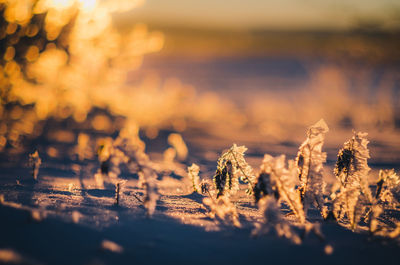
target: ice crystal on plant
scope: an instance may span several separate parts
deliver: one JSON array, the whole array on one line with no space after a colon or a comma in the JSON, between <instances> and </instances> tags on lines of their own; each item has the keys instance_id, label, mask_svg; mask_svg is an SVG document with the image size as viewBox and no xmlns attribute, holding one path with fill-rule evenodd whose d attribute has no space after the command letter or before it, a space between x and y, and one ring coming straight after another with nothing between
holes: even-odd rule
<instances>
[{"instance_id":1,"label":"ice crystal on plant","mask_svg":"<svg viewBox=\"0 0 400 265\"><path fill-rule=\"evenodd\" d=\"M307 213L308 207L312 204L316 204L316 206L324 217L326 213L323 196L325 187L325 183L323 179L323 164L326 160L326 153L322 151L322 146L324 142L325 134L330 130L323 119L322 119L310 127L307 132L307 138L300 147L297 155L296 162L298 169L298 175L300 182L300 194L304 207L304 212Z\"/></svg>"},{"instance_id":2,"label":"ice crystal on plant","mask_svg":"<svg viewBox=\"0 0 400 265\"><path fill-rule=\"evenodd\" d=\"M241 225L239 221L239 216L236 209L235 205L232 203L228 197L223 195L223 196L218 197L217 199L213 199L212 197L207 197L203 199L203 204L207 206L210 210L209 214L211 218L216 219L223 224L228 225L233 225L237 227L240 227Z\"/></svg>"},{"instance_id":3,"label":"ice crystal on plant","mask_svg":"<svg viewBox=\"0 0 400 265\"><path fill-rule=\"evenodd\" d=\"M345 142L343 148L339 151L336 165L334 172L340 183L340 189L338 194L334 196L333 206L335 215L338 220L343 220L346 215L352 228L355 229L363 213L365 212L366 206L372 203L372 196L368 184L368 174L370 170L367 161L369 157L369 151L367 147L369 141L366 139L367 133L355 132L353 136L349 141Z\"/></svg>"},{"instance_id":4,"label":"ice crystal on plant","mask_svg":"<svg viewBox=\"0 0 400 265\"><path fill-rule=\"evenodd\" d=\"M263 213L264 221L263 223L256 223L253 232L252 230L252 235L255 236L264 234L268 233L272 230L275 230L276 234L280 237L284 237L288 239L295 244L301 244L301 238L296 232L287 220L283 218L282 214L281 214L279 205L277 201L271 196L266 196L258 201L258 206L261 212Z\"/></svg>"},{"instance_id":5,"label":"ice crystal on plant","mask_svg":"<svg viewBox=\"0 0 400 265\"><path fill-rule=\"evenodd\" d=\"M244 152L248 149L244 146L238 146L234 143L233 146L227 151L218 159L218 163L216 172L214 178L214 184L218 192L217 194L217 198L227 193L232 194L236 193L239 188L239 178L243 181L249 185L248 191L252 191L255 180L255 176L253 170L249 164L245 161L244 156Z\"/></svg>"},{"instance_id":6,"label":"ice crystal on plant","mask_svg":"<svg viewBox=\"0 0 400 265\"><path fill-rule=\"evenodd\" d=\"M34 153L30 154L29 155L29 164L31 168L32 172L32 177L35 179L33 180L37 180L38 175L40 166L42 161L41 160L41 159L37 150Z\"/></svg>"},{"instance_id":7,"label":"ice crystal on plant","mask_svg":"<svg viewBox=\"0 0 400 265\"><path fill-rule=\"evenodd\" d=\"M297 169L292 159L288 163L288 168L285 167L285 156L283 155L274 158L266 153L261 166L258 180L254 188L254 194L257 203L262 197L269 196L273 196L276 200L281 201L281 200L288 204L290 208L301 223L304 223L305 217L302 204L294 183L297 173Z\"/></svg>"},{"instance_id":8,"label":"ice crystal on plant","mask_svg":"<svg viewBox=\"0 0 400 265\"><path fill-rule=\"evenodd\" d=\"M200 170L199 166L193 163L189 168L188 166L188 175L192 182L193 190L195 192L200 193L200 187L199 170Z\"/></svg>"}]
</instances>

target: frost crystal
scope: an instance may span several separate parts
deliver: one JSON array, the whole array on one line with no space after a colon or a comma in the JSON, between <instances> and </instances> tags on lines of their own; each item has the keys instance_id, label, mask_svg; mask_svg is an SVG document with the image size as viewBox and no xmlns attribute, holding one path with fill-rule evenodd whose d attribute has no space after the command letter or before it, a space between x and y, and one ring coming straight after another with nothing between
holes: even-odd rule
<instances>
[{"instance_id":1,"label":"frost crystal","mask_svg":"<svg viewBox=\"0 0 400 265\"><path fill-rule=\"evenodd\" d=\"M353 136L349 141L345 142L343 148L339 151L336 165L334 172L340 183L340 190L333 202L335 216L339 220L343 220L346 214L352 228L355 229L361 217L365 211L367 205L372 204L372 196L368 184L368 174L370 170L367 161L369 157L369 151L367 147L369 141L366 139L367 133L355 132Z\"/></svg>"},{"instance_id":2,"label":"frost crystal","mask_svg":"<svg viewBox=\"0 0 400 265\"><path fill-rule=\"evenodd\" d=\"M263 213L264 221L263 223L256 223L255 228L252 232L253 236L265 234L274 229L276 233L279 237L284 237L296 244L301 244L301 239L297 233L294 230L288 221L284 219L280 211L279 205L275 199L271 195L263 198L258 202L258 206L261 212Z\"/></svg>"},{"instance_id":3,"label":"frost crystal","mask_svg":"<svg viewBox=\"0 0 400 265\"><path fill-rule=\"evenodd\" d=\"M325 183L323 179L323 164L326 160L326 153L322 151L322 146L324 142L325 134L330 130L323 119L322 119L309 128L307 134L307 138L300 147L297 155L296 162L298 169L298 175L300 182L300 194L304 207L304 212L307 213L308 207L314 202L324 218L326 213L323 196L325 187Z\"/></svg>"},{"instance_id":4,"label":"frost crystal","mask_svg":"<svg viewBox=\"0 0 400 265\"><path fill-rule=\"evenodd\" d=\"M264 196L272 195L277 200L281 200L288 204L290 208L301 223L304 223L305 217L302 204L298 193L295 189L295 185L294 180L297 174L297 169L292 160L288 163L288 168L285 168L285 156L283 155L275 158L267 154L264 157L257 183L254 188L254 194L257 203Z\"/></svg>"},{"instance_id":5,"label":"frost crystal","mask_svg":"<svg viewBox=\"0 0 400 265\"><path fill-rule=\"evenodd\" d=\"M29 155L29 164L31 168L32 172L32 177L33 175L34 180L38 180L37 179L39 171L39 166L40 168L41 162L42 162L38 152L37 149L34 153L30 154Z\"/></svg>"},{"instance_id":6,"label":"frost crystal","mask_svg":"<svg viewBox=\"0 0 400 265\"><path fill-rule=\"evenodd\" d=\"M214 185L218 192L217 194L217 198L223 195L227 192L229 194L233 194L237 192L239 188L239 178L250 186L248 190L250 193L253 189L253 184L255 181L255 176L253 170L250 165L248 165L244 158L244 152L248 149L244 146L238 146L235 144L218 159L218 163L216 172L214 178Z\"/></svg>"},{"instance_id":7,"label":"frost crystal","mask_svg":"<svg viewBox=\"0 0 400 265\"><path fill-rule=\"evenodd\" d=\"M199 170L200 170L199 166L193 163L189 168L188 166L188 175L192 182L193 190L195 192L200 193L200 187Z\"/></svg>"}]
</instances>

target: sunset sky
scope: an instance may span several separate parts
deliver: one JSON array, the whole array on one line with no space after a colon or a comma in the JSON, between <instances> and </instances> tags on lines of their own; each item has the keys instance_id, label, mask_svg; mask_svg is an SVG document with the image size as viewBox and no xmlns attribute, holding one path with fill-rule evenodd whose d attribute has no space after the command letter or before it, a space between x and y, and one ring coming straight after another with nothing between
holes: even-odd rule
<instances>
[{"instance_id":1,"label":"sunset sky","mask_svg":"<svg viewBox=\"0 0 400 265\"><path fill-rule=\"evenodd\" d=\"M200 1L180 0L147 0L142 6L122 15L122 19L151 23L162 24L168 26L189 26L215 28L246 29L251 28L282 29L345 29L362 24L377 24L384 28L400 28L400 1L396 0L327 0L323 1L317 0L272 0L268 1L254 0L232 0L228 1L204 0Z\"/></svg>"}]
</instances>

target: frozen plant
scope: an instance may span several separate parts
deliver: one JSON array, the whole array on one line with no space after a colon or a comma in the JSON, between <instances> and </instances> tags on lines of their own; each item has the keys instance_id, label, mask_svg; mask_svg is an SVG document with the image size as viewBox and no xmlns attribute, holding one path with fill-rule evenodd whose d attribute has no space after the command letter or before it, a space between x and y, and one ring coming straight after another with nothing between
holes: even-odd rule
<instances>
[{"instance_id":1,"label":"frozen plant","mask_svg":"<svg viewBox=\"0 0 400 265\"><path fill-rule=\"evenodd\" d=\"M369 221L369 229L371 233L375 235L386 236L390 237L393 235L393 231L386 227L380 227L378 220L386 209L395 209L400 204L394 194L399 193L400 183L400 179L394 171L394 168L390 170L380 170L377 185L375 197L372 202L371 208L369 210L366 215Z\"/></svg>"},{"instance_id":2,"label":"frozen plant","mask_svg":"<svg viewBox=\"0 0 400 265\"><path fill-rule=\"evenodd\" d=\"M37 150L34 153L30 154L29 155L29 164L31 168L33 178L35 179L33 180L37 180L38 175L40 166L42 161L41 160L41 159Z\"/></svg>"},{"instance_id":3,"label":"frozen plant","mask_svg":"<svg viewBox=\"0 0 400 265\"><path fill-rule=\"evenodd\" d=\"M263 197L270 196L275 198L278 202L283 201L288 205L294 214L302 224L305 220L305 216L300 198L296 189L294 181L297 175L297 169L292 159L288 163L288 168L285 167L285 156L283 155L274 158L266 153L263 160L256 185L254 187L254 193L256 202L259 202Z\"/></svg>"},{"instance_id":4,"label":"frozen plant","mask_svg":"<svg viewBox=\"0 0 400 265\"><path fill-rule=\"evenodd\" d=\"M255 180L255 176L253 170L250 165L248 165L244 158L244 152L248 149L244 146L238 146L234 143L233 146L221 156L218 160L217 169L214 178L214 184L217 191L217 198L223 195L228 194L228 195L233 194L237 192L239 188L239 178L250 186L247 190L248 193L251 193Z\"/></svg>"},{"instance_id":5,"label":"frozen plant","mask_svg":"<svg viewBox=\"0 0 400 265\"><path fill-rule=\"evenodd\" d=\"M199 166L194 163L189 167L188 168L188 175L191 180L193 189L193 193L194 192L200 193L201 192L199 174L199 170L200 170Z\"/></svg>"},{"instance_id":6,"label":"frozen plant","mask_svg":"<svg viewBox=\"0 0 400 265\"><path fill-rule=\"evenodd\" d=\"M241 225L239 221L239 215L235 206L230 200L227 196L223 195L216 198L218 199L214 199L211 197L207 197L203 199L203 204L207 206L210 210L209 214L211 218L216 219L221 223L227 225L232 225L236 227L241 227Z\"/></svg>"},{"instance_id":7,"label":"frozen plant","mask_svg":"<svg viewBox=\"0 0 400 265\"><path fill-rule=\"evenodd\" d=\"M288 239L295 244L301 244L301 238L296 232L288 221L284 219L281 213L279 205L277 201L271 196L267 196L260 199L258 203L259 210L263 213L264 223L256 223L252 233L253 236L256 236L269 233L271 230L275 230L276 234L280 237L284 237Z\"/></svg>"},{"instance_id":8,"label":"frozen plant","mask_svg":"<svg viewBox=\"0 0 400 265\"><path fill-rule=\"evenodd\" d=\"M329 130L328 126L322 118L320 121L308 128L307 134L307 138L300 147L297 155L296 162L298 169L298 175L300 182L300 187L299 187L301 199L303 203L304 212L307 214L308 208L314 203L324 218L326 215L326 208L324 205L324 200L323 196L326 185L323 178L323 164L326 160L326 153L322 151L325 135Z\"/></svg>"},{"instance_id":9,"label":"frozen plant","mask_svg":"<svg viewBox=\"0 0 400 265\"><path fill-rule=\"evenodd\" d=\"M400 189L400 179L398 175L394 172L394 168L390 170L380 170L379 173L379 179L377 183L377 186L375 198L376 199L378 203L382 203L391 208L393 208L397 205L399 204L399 203L394 194L398 193Z\"/></svg>"},{"instance_id":10,"label":"frozen plant","mask_svg":"<svg viewBox=\"0 0 400 265\"><path fill-rule=\"evenodd\" d=\"M370 170L367 161L369 157L369 151L367 147L369 141L366 139L367 133L355 132L353 136L349 141L345 142L343 147L339 152L334 172L336 177L340 183L340 189L338 193L333 195L333 208L334 214L337 220L344 220L346 215L350 223L351 228L355 229L362 216L366 209L366 206L372 204L372 198L368 183L368 174Z\"/></svg>"}]
</instances>

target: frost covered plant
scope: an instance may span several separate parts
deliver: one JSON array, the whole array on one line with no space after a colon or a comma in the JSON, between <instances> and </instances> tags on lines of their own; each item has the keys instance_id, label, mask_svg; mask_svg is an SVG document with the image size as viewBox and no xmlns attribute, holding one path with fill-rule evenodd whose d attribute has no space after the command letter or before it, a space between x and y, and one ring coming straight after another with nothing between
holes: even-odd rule
<instances>
[{"instance_id":1,"label":"frost covered plant","mask_svg":"<svg viewBox=\"0 0 400 265\"><path fill-rule=\"evenodd\" d=\"M34 153L30 154L29 155L29 164L31 168L33 178L35 179L33 180L37 180L38 175L40 166L42 161L41 160L41 159L37 150Z\"/></svg>"},{"instance_id":2,"label":"frost covered plant","mask_svg":"<svg viewBox=\"0 0 400 265\"><path fill-rule=\"evenodd\" d=\"M400 228L397 228L393 231L386 227L380 227L378 219L379 219L386 209L394 209L400 204L394 194L399 193L400 183L400 179L392 168L391 170L379 170L379 177L376 190L375 198L373 199L371 207L366 215L369 219L369 229L372 234L382 236L388 237L392 237L397 229L399 230L397 233L400 233ZM400 223L396 226L399 227Z\"/></svg>"},{"instance_id":3,"label":"frost covered plant","mask_svg":"<svg viewBox=\"0 0 400 265\"><path fill-rule=\"evenodd\" d=\"M298 169L298 175L300 182L300 195L303 202L304 212L307 213L309 206L314 204L324 218L326 215L326 210L323 197L325 187L325 183L323 179L323 164L326 160L326 153L322 151L322 146L324 142L325 134L330 130L323 119L322 119L310 127L307 132L307 138L300 147L297 155L296 162Z\"/></svg>"},{"instance_id":4,"label":"frost covered plant","mask_svg":"<svg viewBox=\"0 0 400 265\"><path fill-rule=\"evenodd\" d=\"M199 170L200 170L199 166L194 163L189 167L188 168L188 176L191 180L193 189L193 193L194 192L200 193L201 189L200 185Z\"/></svg>"},{"instance_id":5,"label":"frost covered plant","mask_svg":"<svg viewBox=\"0 0 400 265\"><path fill-rule=\"evenodd\" d=\"M244 146L238 146L234 143L233 146L221 156L218 160L217 169L214 178L214 184L217 191L217 198L223 195L228 194L233 194L237 192L239 188L239 178L250 186L247 190L248 193L251 193L255 180L255 176L253 170L250 165L248 165L244 158L244 152L248 149Z\"/></svg>"},{"instance_id":6,"label":"frost covered plant","mask_svg":"<svg viewBox=\"0 0 400 265\"><path fill-rule=\"evenodd\" d=\"M369 151L367 147L369 141L366 139L367 133L355 132L353 136L349 141L345 142L343 148L339 151L336 165L334 171L336 177L340 183L340 189L338 194L333 194L333 209L336 219L343 220L347 217L350 223L352 229L355 229L364 212L365 212L366 206L372 204L372 198L368 183L368 174L370 170L367 161L369 157Z\"/></svg>"},{"instance_id":7,"label":"frost covered plant","mask_svg":"<svg viewBox=\"0 0 400 265\"><path fill-rule=\"evenodd\" d=\"M227 225L232 225L236 227L240 227L241 225L239 221L239 215L235 206L230 200L227 196L224 195L219 197L216 199L211 198L213 197L207 197L203 199L203 204L209 208L210 210L209 214L211 218L216 219L221 223Z\"/></svg>"},{"instance_id":8,"label":"frost covered plant","mask_svg":"<svg viewBox=\"0 0 400 265\"><path fill-rule=\"evenodd\" d=\"M305 216L300 198L296 189L294 181L297 175L297 169L292 159L288 163L288 168L285 167L285 156L283 155L274 158L266 153L263 160L257 182L254 188L255 201L258 202L264 197L269 196L273 197L278 201L284 201L290 208L294 214L302 224L305 220Z\"/></svg>"},{"instance_id":9,"label":"frost covered plant","mask_svg":"<svg viewBox=\"0 0 400 265\"><path fill-rule=\"evenodd\" d=\"M252 232L252 236L256 236L269 233L273 229L279 237L284 237L288 239L295 244L301 244L301 238L296 232L287 220L283 218L278 202L271 196L267 196L259 200L258 204L259 210L263 213L264 221L263 223L256 223L255 228Z\"/></svg>"},{"instance_id":10,"label":"frost covered plant","mask_svg":"<svg viewBox=\"0 0 400 265\"><path fill-rule=\"evenodd\" d=\"M400 233L400 222L395 221L394 224L394 228L387 225L386 223L379 220L384 212L384 208L382 204L378 204L378 203L375 199L374 202L368 214L369 219L368 220L369 231L371 235L383 237L390 238L394 239L399 237Z\"/></svg>"},{"instance_id":11,"label":"frost covered plant","mask_svg":"<svg viewBox=\"0 0 400 265\"><path fill-rule=\"evenodd\" d=\"M400 179L398 175L394 172L394 168L390 170L380 170L379 173L379 179L377 183L377 186L375 198L378 202L386 205L392 208L399 204L399 203L395 196L393 195L398 192L399 192L400 186Z\"/></svg>"}]
</instances>

